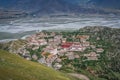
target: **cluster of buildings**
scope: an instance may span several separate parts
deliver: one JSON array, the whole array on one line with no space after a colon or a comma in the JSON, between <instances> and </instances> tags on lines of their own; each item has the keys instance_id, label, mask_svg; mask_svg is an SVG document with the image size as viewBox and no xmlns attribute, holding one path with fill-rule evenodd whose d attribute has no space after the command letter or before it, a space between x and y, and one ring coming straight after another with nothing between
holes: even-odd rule
<instances>
[{"instance_id":1,"label":"cluster of buildings","mask_svg":"<svg viewBox=\"0 0 120 80\"><path fill-rule=\"evenodd\" d=\"M89 41L88 41L90 37L87 35L78 35L74 38L81 40L77 42L72 41L74 42L68 42L66 37L63 38L63 35L61 34L57 34L53 32L48 33L50 34L43 32L41 32L36 34L30 36L26 38L27 42L28 42L26 46L19 49L18 52L20 54L26 58L27 60L31 60L33 57L33 59L38 61L38 62L46 65L50 67L54 67L56 69L60 69L62 66L62 64L60 64L62 60L60 57L61 56L65 56L70 60L74 60L76 58L80 58L80 55L79 54L75 54L75 52L83 52L88 48L91 46L94 47L96 46L91 45ZM85 54L82 56L87 57L88 60L98 60L99 54L97 54L97 52L100 53L104 51L102 48L98 48L100 49L96 49L96 52L90 52L89 54ZM42 49L42 51L38 53L43 57L39 58L38 59L37 55L33 54L34 55L28 54L31 53L26 50L26 47L28 48L29 48L33 50L36 50L40 48L40 46L45 46Z\"/></svg>"}]
</instances>

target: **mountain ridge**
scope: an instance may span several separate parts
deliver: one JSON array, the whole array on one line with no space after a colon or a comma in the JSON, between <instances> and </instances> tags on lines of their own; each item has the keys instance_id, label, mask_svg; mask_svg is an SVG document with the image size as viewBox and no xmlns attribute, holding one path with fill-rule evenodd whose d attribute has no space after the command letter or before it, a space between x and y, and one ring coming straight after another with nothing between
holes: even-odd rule
<instances>
[{"instance_id":1,"label":"mountain ridge","mask_svg":"<svg viewBox=\"0 0 120 80\"><path fill-rule=\"evenodd\" d=\"M47 14L45 15L56 13L64 13L71 14L69 13L80 14L80 13L87 14L91 14L95 13L104 14L115 13L119 13L118 11L114 10L109 11L104 9L102 9L96 8L98 7L96 5L97 5L97 3L99 0L84 0L86 1L78 0L74 0L76 1L70 0L9 0L11 1L5 0L0 0L0 8L11 9L15 10L24 11L32 15L40 15ZM91 4L92 4L92 5L97 7L93 7L91 7ZM95 5L92 3L96 3ZM100 2L99 3L101 6Z\"/></svg>"}]
</instances>

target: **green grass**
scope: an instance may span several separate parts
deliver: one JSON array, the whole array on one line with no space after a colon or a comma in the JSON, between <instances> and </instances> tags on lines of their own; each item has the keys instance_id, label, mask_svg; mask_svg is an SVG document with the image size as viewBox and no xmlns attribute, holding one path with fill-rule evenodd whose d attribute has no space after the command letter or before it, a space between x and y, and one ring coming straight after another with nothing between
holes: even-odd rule
<instances>
[{"instance_id":1,"label":"green grass","mask_svg":"<svg viewBox=\"0 0 120 80\"><path fill-rule=\"evenodd\" d=\"M42 65L38 63L36 63L29 61L25 60L19 56L14 54L12 54L2 50L0 50L0 80L77 80L75 79L74 78L64 74L60 72L58 72L52 69Z\"/></svg>"}]
</instances>

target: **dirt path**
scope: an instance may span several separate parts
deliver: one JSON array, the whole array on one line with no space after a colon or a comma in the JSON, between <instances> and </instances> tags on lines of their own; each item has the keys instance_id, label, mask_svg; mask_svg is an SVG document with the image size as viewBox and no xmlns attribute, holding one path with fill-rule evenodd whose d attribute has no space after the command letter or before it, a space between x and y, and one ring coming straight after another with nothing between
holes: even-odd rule
<instances>
[{"instance_id":1,"label":"dirt path","mask_svg":"<svg viewBox=\"0 0 120 80\"><path fill-rule=\"evenodd\" d=\"M82 80L90 80L88 77L82 74L72 73L70 73L68 74L74 77L78 78Z\"/></svg>"}]
</instances>

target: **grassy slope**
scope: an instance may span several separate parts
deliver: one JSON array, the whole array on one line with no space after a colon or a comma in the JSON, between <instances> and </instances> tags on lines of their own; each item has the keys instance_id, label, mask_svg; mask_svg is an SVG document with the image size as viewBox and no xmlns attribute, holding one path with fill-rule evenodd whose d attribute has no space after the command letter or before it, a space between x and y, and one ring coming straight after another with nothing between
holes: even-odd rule
<instances>
[{"instance_id":1,"label":"grassy slope","mask_svg":"<svg viewBox=\"0 0 120 80\"><path fill-rule=\"evenodd\" d=\"M69 77L65 75L50 68L48 68L40 64L25 60L18 56L13 54L11 54L5 51L1 50L0 51L0 80L76 80L72 78L67 78Z\"/></svg>"}]
</instances>

